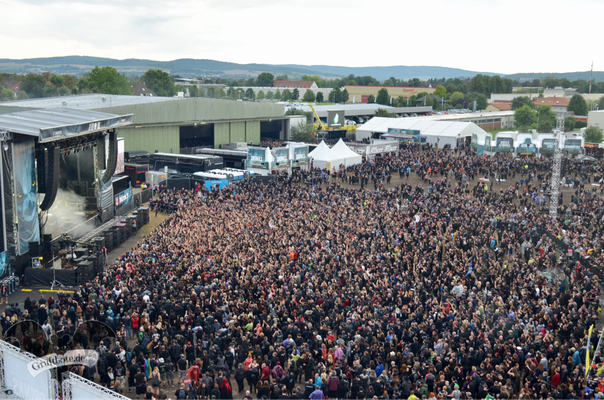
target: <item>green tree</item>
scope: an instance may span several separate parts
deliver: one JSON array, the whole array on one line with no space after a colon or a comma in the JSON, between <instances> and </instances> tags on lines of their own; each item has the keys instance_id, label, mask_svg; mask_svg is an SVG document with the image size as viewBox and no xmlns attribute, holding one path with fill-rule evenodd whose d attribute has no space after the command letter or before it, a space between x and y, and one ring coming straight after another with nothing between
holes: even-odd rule
<instances>
[{"instance_id":1,"label":"green tree","mask_svg":"<svg viewBox=\"0 0 604 400\"><path fill-rule=\"evenodd\" d=\"M145 72L141 77L141 81L158 96L170 97L178 93L174 86L174 82L168 73L163 71L159 69L150 69Z\"/></svg>"},{"instance_id":2,"label":"green tree","mask_svg":"<svg viewBox=\"0 0 604 400\"><path fill-rule=\"evenodd\" d=\"M89 90L89 78L85 77L81 77L77 82L77 87L79 92L81 93L87 90Z\"/></svg>"},{"instance_id":3,"label":"green tree","mask_svg":"<svg viewBox=\"0 0 604 400\"><path fill-rule=\"evenodd\" d=\"M226 94L228 98L233 100L237 99L239 95L237 90L233 87L229 87L226 93Z\"/></svg>"},{"instance_id":4,"label":"green tree","mask_svg":"<svg viewBox=\"0 0 604 400\"><path fill-rule=\"evenodd\" d=\"M29 98L38 98L43 97L44 93L44 89L46 85L46 80L43 76L35 74L27 74L21 81L21 90L24 90L27 94Z\"/></svg>"},{"instance_id":5,"label":"green tree","mask_svg":"<svg viewBox=\"0 0 604 400\"><path fill-rule=\"evenodd\" d=\"M302 122L304 123L297 124L291 127L290 134L290 139L297 142L308 142L312 141L313 137L312 136L313 126L306 121Z\"/></svg>"},{"instance_id":6,"label":"green tree","mask_svg":"<svg viewBox=\"0 0 604 400\"><path fill-rule=\"evenodd\" d=\"M367 99L367 103L375 103L375 99L374 95L369 95Z\"/></svg>"},{"instance_id":7,"label":"green tree","mask_svg":"<svg viewBox=\"0 0 604 400\"><path fill-rule=\"evenodd\" d=\"M191 98L195 97L199 97L199 88L196 86L194 85L189 87L189 94Z\"/></svg>"},{"instance_id":8,"label":"green tree","mask_svg":"<svg viewBox=\"0 0 604 400\"><path fill-rule=\"evenodd\" d=\"M322 92L320 90L316 95L316 102L320 103L324 101L324 96Z\"/></svg>"},{"instance_id":9,"label":"green tree","mask_svg":"<svg viewBox=\"0 0 604 400\"><path fill-rule=\"evenodd\" d=\"M274 95L275 94L271 91L267 91L266 95L266 99L271 100L273 99Z\"/></svg>"},{"instance_id":10,"label":"green tree","mask_svg":"<svg viewBox=\"0 0 604 400\"><path fill-rule=\"evenodd\" d=\"M207 93L208 97L213 98L215 98L216 93L216 89L213 87L209 87L207 91Z\"/></svg>"},{"instance_id":11,"label":"green tree","mask_svg":"<svg viewBox=\"0 0 604 400\"><path fill-rule=\"evenodd\" d=\"M64 79L62 76L58 75L52 75L49 81L50 81L52 85L53 85L57 88L64 86Z\"/></svg>"},{"instance_id":12,"label":"green tree","mask_svg":"<svg viewBox=\"0 0 604 400\"><path fill-rule=\"evenodd\" d=\"M215 90L215 92L214 97L218 99L222 99L226 97L226 93L223 88L219 88Z\"/></svg>"},{"instance_id":13,"label":"green tree","mask_svg":"<svg viewBox=\"0 0 604 400\"><path fill-rule=\"evenodd\" d=\"M377 103L383 105L388 105L390 100L390 97L386 88L382 88L378 91L377 98Z\"/></svg>"},{"instance_id":14,"label":"green tree","mask_svg":"<svg viewBox=\"0 0 604 400\"><path fill-rule=\"evenodd\" d=\"M575 115L586 116L588 112L588 107L584 97L579 94L576 94L571 97L567 109L570 112L574 112Z\"/></svg>"},{"instance_id":15,"label":"green tree","mask_svg":"<svg viewBox=\"0 0 604 400\"><path fill-rule=\"evenodd\" d=\"M604 110L604 96L603 96L599 99L598 104L598 109L600 110Z\"/></svg>"},{"instance_id":16,"label":"green tree","mask_svg":"<svg viewBox=\"0 0 604 400\"><path fill-rule=\"evenodd\" d=\"M176 95L180 92L184 93L183 94L183 95L186 94L186 88L182 85L174 85L174 94Z\"/></svg>"},{"instance_id":17,"label":"green tree","mask_svg":"<svg viewBox=\"0 0 604 400\"><path fill-rule=\"evenodd\" d=\"M76 85L77 82L75 76L66 74L62 76L64 80L64 85L70 89L73 89Z\"/></svg>"},{"instance_id":18,"label":"green tree","mask_svg":"<svg viewBox=\"0 0 604 400\"><path fill-rule=\"evenodd\" d=\"M70 89L65 86L63 86L58 89L58 95L61 96L65 96L69 94L70 94Z\"/></svg>"},{"instance_id":19,"label":"green tree","mask_svg":"<svg viewBox=\"0 0 604 400\"><path fill-rule=\"evenodd\" d=\"M3 88L1 85L0 87L0 101L10 101L14 99L14 94L11 89Z\"/></svg>"},{"instance_id":20,"label":"green tree","mask_svg":"<svg viewBox=\"0 0 604 400\"><path fill-rule=\"evenodd\" d=\"M281 96L281 100L284 101L288 101L292 99L292 92L288 89L286 89L282 92Z\"/></svg>"},{"instance_id":21,"label":"green tree","mask_svg":"<svg viewBox=\"0 0 604 400\"><path fill-rule=\"evenodd\" d=\"M315 95L313 91L309 89L307 89L304 95L302 100L305 102L314 102L315 100Z\"/></svg>"},{"instance_id":22,"label":"green tree","mask_svg":"<svg viewBox=\"0 0 604 400\"><path fill-rule=\"evenodd\" d=\"M537 112L527 105L525 105L515 110L514 114L515 126L519 128L521 127L526 128L530 126L537 121Z\"/></svg>"},{"instance_id":23,"label":"green tree","mask_svg":"<svg viewBox=\"0 0 604 400\"><path fill-rule=\"evenodd\" d=\"M471 109L473 106L473 102L476 101L477 105L477 110L483 110L487 107L488 103L487 98L484 94L480 93L473 93L468 95L468 99L469 103L467 107L467 108Z\"/></svg>"},{"instance_id":24,"label":"green tree","mask_svg":"<svg viewBox=\"0 0 604 400\"><path fill-rule=\"evenodd\" d=\"M265 95L264 91L260 90L257 95L256 97L258 100L262 100L265 99Z\"/></svg>"},{"instance_id":25,"label":"green tree","mask_svg":"<svg viewBox=\"0 0 604 400\"><path fill-rule=\"evenodd\" d=\"M255 94L253 89L252 88L248 88L245 93L245 97L246 97L251 100L254 100L255 98Z\"/></svg>"},{"instance_id":26,"label":"green tree","mask_svg":"<svg viewBox=\"0 0 604 400\"><path fill-rule=\"evenodd\" d=\"M569 130L570 131L574 130L576 122L574 118L572 117L568 117L566 118L565 119L565 129Z\"/></svg>"},{"instance_id":27,"label":"green tree","mask_svg":"<svg viewBox=\"0 0 604 400\"><path fill-rule=\"evenodd\" d=\"M300 95L299 89L298 88L294 88L294 89L292 93L292 100L298 100Z\"/></svg>"},{"instance_id":28,"label":"green tree","mask_svg":"<svg viewBox=\"0 0 604 400\"><path fill-rule=\"evenodd\" d=\"M274 79L277 80L288 80L288 76L284 74L280 75L279 75Z\"/></svg>"},{"instance_id":29,"label":"green tree","mask_svg":"<svg viewBox=\"0 0 604 400\"><path fill-rule=\"evenodd\" d=\"M585 142L590 143L601 143L604 141L604 137L603 130L600 128L595 126L591 126L587 128L586 129L583 135Z\"/></svg>"},{"instance_id":30,"label":"green tree","mask_svg":"<svg viewBox=\"0 0 604 400\"><path fill-rule=\"evenodd\" d=\"M394 101L395 108L396 107L406 107L407 105L407 99L402 96L398 96Z\"/></svg>"},{"instance_id":31,"label":"green tree","mask_svg":"<svg viewBox=\"0 0 604 400\"><path fill-rule=\"evenodd\" d=\"M45 97L53 97L58 96L58 90L55 86L47 84L44 88L43 95Z\"/></svg>"},{"instance_id":32,"label":"green tree","mask_svg":"<svg viewBox=\"0 0 604 400\"><path fill-rule=\"evenodd\" d=\"M542 105L537 107L537 110L539 125L541 125L541 121L548 121L552 125L552 129L556 126L556 122L557 118L555 113L550 105Z\"/></svg>"},{"instance_id":33,"label":"green tree","mask_svg":"<svg viewBox=\"0 0 604 400\"><path fill-rule=\"evenodd\" d=\"M387 117L391 118L394 116L385 109L379 108L375 111L374 116L379 117Z\"/></svg>"},{"instance_id":34,"label":"green tree","mask_svg":"<svg viewBox=\"0 0 604 400\"><path fill-rule=\"evenodd\" d=\"M131 95L131 87L130 83L125 75L119 73L114 67L105 66L100 68L97 66L90 71L88 81L88 89L97 93L124 95Z\"/></svg>"},{"instance_id":35,"label":"green tree","mask_svg":"<svg viewBox=\"0 0 604 400\"><path fill-rule=\"evenodd\" d=\"M437 85L436 90L435 88L434 95L435 95L442 98L443 97L447 94L447 90L444 86L440 85Z\"/></svg>"},{"instance_id":36,"label":"green tree","mask_svg":"<svg viewBox=\"0 0 604 400\"><path fill-rule=\"evenodd\" d=\"M27 93L23 90L19 90L17 98L20 100L24 100L28 99L28 97Z\"/></svg>"},{"instance_id":37,"label":"green tree","mask_svg":"<svg viewBox=\"0 0 604 400\"><path fill-rule=\"evenodd\" d=\"M554 126L551 122L551 121L547 119L541 120L540 118L537 130L540 133L549 133L553 131Z\"/></svg>"},{"instance_id":38,"label":"green tree","mask_svg":"<svg viewBox=\"0 0 604 400\"><path fill-rule=\"evenodd\" d=\"M340 103L342 100L342 95L341 91L339 87L335 87L329 94L328 97L328 101L331 102L336 103Z\"/></svg>"},{"instance_id":39,"label":"green tree","mask_svg":"<svg viewBox=\"0 0 604 400\"><path fill-rule=\"evenodd\" d=\"M273 98L277 100L277 101L281 100L281 95L282 97L280 89L277 89L276 93L275 91L273 97Z\"/></svg>"},{"instance_id":40,"label":"green tree","mask_svg":"<svg viewBox=\"0 0 604 400\"><path fill-rule=\"evenodd\" d=\"M255 86L268 87L273 87L274 75L268 72L264 72L260 74L259 74L256 80L255 85Z\"/></svg>"},{"instance_id":41,"label":"green tree","mask_svg":"<svg viewBox=\"0 0 604 400\"><path fill-rule=\"evenodd\" d=\"M458 91L454 92L450 95L449 100L453 105L456 105L459 101L464 99L464 94L461 92Z\"/></svg>"},{"instance_id":42,"label":"green tree","mask_svg":"<svg viewBox=\"0 0 604 400\"><path fill-rule=\"evenodd\" d=\"M349 101L350 97L348 92L347 89L344 89L341 93L341 102L343 103L347 103Z\"/></svg>"},{"instance_id":43,"label":"green tree","mask_svg":"<svg viewBox=\"0 0 604 400\"><path fill-rule=\"evenodd\" d=\"M515 110L522 107L522 106L527 105L533 109L535 109L535 106L533 102L529 96L521 96L519 97L515 97L512 101L512 110Z\"/></svg>"}]
</instances>

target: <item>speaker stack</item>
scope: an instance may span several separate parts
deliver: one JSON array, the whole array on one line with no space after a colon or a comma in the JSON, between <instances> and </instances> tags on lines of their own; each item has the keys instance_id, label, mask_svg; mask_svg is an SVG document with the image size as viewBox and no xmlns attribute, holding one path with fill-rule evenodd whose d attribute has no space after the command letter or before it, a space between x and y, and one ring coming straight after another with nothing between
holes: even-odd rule
<instances>
[{"instance_id":1,"label":"speaker stack","mask_svg":"<svg viewBox=\"0 0 604 400\"><path fill-rule=\"evenodd\" d=\"M55 200L59 184L60 160L60 147L51 147L44 151L45 157L44 161L38 163L38 174L40 174L40 167L48 166L48 170L42 174L45 179L45 183L43 185L45 195L40 207L41 211L46 211L50 209ZM40 193L42 192L38 189Z\"/></svg>"},{"instance_id":2,"label":"speaker stack","mask_svg":"<svg viewBox=\"0 0 604 400\"><path fill-rule=\"evenodd\" d=\"M103 231L104 241L105 239L104 246L105 247L106 247L108 252L111 252L114 248L114 243L116 243L115 236L116 236L115 231L108 229Z\"/></svg>"},{"instance_id":3,"label":"speaker stack","mask_svg":"<svg viewBox=\"0 0 604 400\"><path fill-rule=\"evenodd\" d=\"M77 280L78 286L90 281L94 273L93 261L85 260L79 262L77 268Z\"/></svg>"},{"instance_id":4,"label":"speaker stack","mask_svg":"<svg viewBox=\"0 0 604 400\"><path fill-rule=\"evenodd\" d=\"M132 214L133 218L134 216L136 220L136 225L137 229L140 229L143 225L143 221L142 212L138 211L134 211Z\"/></svg>"},{"instance_id":5,"label":"speaker stack","mask_svg":"<svg viewBox=\"0 0 604 400\"><path fill-rule=\"evenodd\" d=\"M140 215L142 212L142 221L143 225L145 225L149 223L150 216L149 212L150 213L149 207L140 207L138 211Z\"/></svg>"},{"instance_id":6,"label":"speaker stack","mask_svg":"<svg viewBox=\"0 0 604 400\"><path fill-rule=\"evenodd\" d=\"M136 231L140 226L138 222L138 216L134 215L132 215L127 217L127 225L131 232L131 236L133 236ZM136 225L136 229L135 227Z\"/></svg>"},{"instance_id":7,"label":"speaker stack","mask_svg":"<svg viewBox=\"0 0 604 400\"><path fill-rule=\"evenodd\" d=\"M29 254L31 258L37 258L40 256L40 252L39 243L34 241L35 242L29 242Z\"/></svg>"}]
</instances>

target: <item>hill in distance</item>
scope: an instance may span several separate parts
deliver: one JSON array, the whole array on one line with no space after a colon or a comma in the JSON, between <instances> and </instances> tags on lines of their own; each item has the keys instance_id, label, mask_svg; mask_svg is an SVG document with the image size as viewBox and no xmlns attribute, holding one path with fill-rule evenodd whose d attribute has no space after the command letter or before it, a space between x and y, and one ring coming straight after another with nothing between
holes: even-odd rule
<instances>
[{"instance_id":1,"label":"hill in distance","mask_svg":"<svg viewBox=\"0 0 604 400\"><path fill-rule=\"evenodd\" d=\"M316 75L326 78L344 77L353 74L357 76L371 76L381 81L393 76L399 79L409 80L416 77L422 79L439 78L471 77L481 72L453 68L433 66L398 66L376 67L352 67L317 65L303 65L243 64L203 59L181 59L170 61L158 61L142 59L126 59L122 60L107 58L79 56L20 59L0 59L0 71L4 72L25 73L39 70L57 73L69 73L81 75L96 66L111 66L123 72L129 73L142 74L148 69L162 69L181 76L218 75L235 78L244 77L253 77L263 72L269 72L275 75L285 74L292 79L299 78L304 75ZM482 73L491 75L495 73Z\"/></svg>"},{"instance_id":2,"label":"hill in distance","mask_svg":"<svg viewBox=\"0 0 604 400\"><path fill-rule=\"evenodd\" d=\"M515 80L519 80L520 82L529 81L536 79L543 79L547 77L551 77L559 79L567 78L570 82L577 80L581 80L590 81L590 71L579 71L575 72L555 73L518 73L505 76L507 78ZM593 81L604 81L604 71L593 71Z\"/></svg>"}]
</instances>

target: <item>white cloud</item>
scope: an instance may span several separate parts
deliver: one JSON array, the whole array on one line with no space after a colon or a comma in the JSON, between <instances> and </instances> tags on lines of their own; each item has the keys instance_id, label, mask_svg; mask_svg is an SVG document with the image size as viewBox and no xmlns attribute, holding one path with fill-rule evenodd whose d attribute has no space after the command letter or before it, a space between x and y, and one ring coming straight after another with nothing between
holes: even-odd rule
<instances>
[{"instance_id":1,"label":"white cloud","mask_svg":"<svg viewBox=\"0 0 604 400\"><path fill-rule=\"evenodd\" d=\"M574 21L594 19L604 11L604 2L599 1L529 0L434 0L429 2L385 0L309 0L302 2L267 0L214 0L196 1L140 0L72 1L0 0L0 10L6 16L0 36L2 58L25 58L67 55L84 55L117 58L148 58L158 60L185 58L201 58L242 63L315 64L358 66L415 65L435 65L503 73L526 72L553 72L587 70L593 57L596 70L604 70L604 56L598 50L599 24L587 22L578 26Z\"/></svg>"}]
</instances>

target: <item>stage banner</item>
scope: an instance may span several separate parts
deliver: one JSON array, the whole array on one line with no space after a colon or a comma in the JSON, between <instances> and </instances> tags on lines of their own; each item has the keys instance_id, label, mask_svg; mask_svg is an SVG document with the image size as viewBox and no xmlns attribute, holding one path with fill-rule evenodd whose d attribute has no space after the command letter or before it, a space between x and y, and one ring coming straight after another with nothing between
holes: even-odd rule
<instances>
[{"instance_id":1,"label":"stage banner","mask_svg":"<svg viewBox=\"0 0 604 400\"><path fill-rule=\"evenodd\" d=\"M292 162L293 167L305 165L308 165L309 161L308 153L308 144L303 146L294 146L290 147L290 158Z\"/></svg>"},{"instance_id":2,"label":"stage banner","mask_svg":"<svg viewBox=\"0 0 604 400\"><path fill-rule=\"evenodd\" d=\"M268 169L268 164L266 158L266 149L259 147L248 147L247 166L248 168L263 169Z\"/></svg>"},{"instance_id":3,"label":"stage banner","mask_svg":"<svg viewBox=\"0 0 604 400\"><path fill-rule=\"evenodd\" d=\"M272 167L272 169L287 169L289 166L289 148L286 147L282 148L273 148L272 153L274 160Z\"/></svg>"},{"instance_id":4,"label":"stage banner","mask_svg":"<svg viewBox=\"0 0 604 400\"><path fill-rule=\"evenodd\" d=\"M0 278L4 276L8 271L9 266L9 262L8 251L5 251L0 253Z\"/></svg>"},{"instance_id":5,"label":"stage banner","mask_svg":"<svg viewBox=\"0 0 604 400\"><path fill-rule=\"evenodd\" d=\"M115 195L115 202L116 214L123 215L134 209L134 205L132 193L132 188L129 188Z\"/></svg>"},{"instance_id":6,"label":"stage banner","mask_svg":"<svg viewBox=\"0 0 604 400\"><path fill-rule=\"evenodd\" d=\"M33 138L21 138L13 141L13 164L15 200L17 209L18 231L18 236L17 255L21 255L29 251L29 242L40 242L37 196L36 173L34 147L35 146Z\"/></svg>"}]
</instances>

